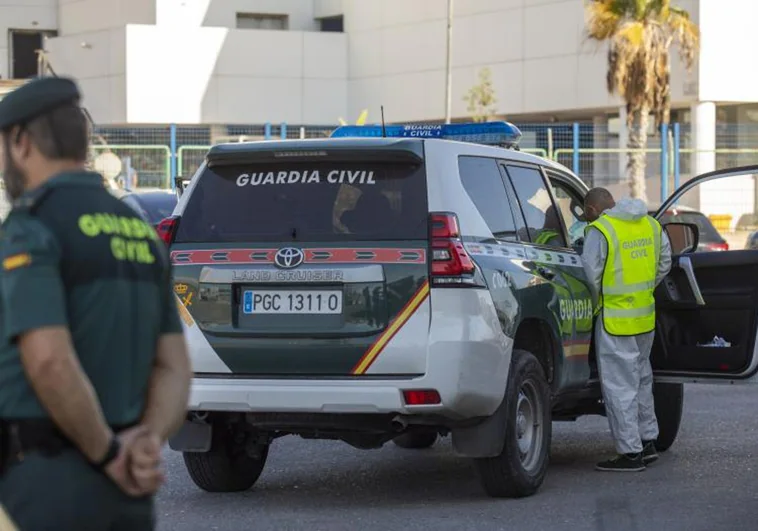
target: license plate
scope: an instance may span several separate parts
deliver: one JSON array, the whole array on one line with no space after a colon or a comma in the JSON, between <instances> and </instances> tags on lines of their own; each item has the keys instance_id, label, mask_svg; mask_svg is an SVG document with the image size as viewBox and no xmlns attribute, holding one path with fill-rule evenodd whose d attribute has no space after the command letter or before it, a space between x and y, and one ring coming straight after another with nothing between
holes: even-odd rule
<instances>
[{"instance_id":1,"label":"license plate","mask_svg":"<svg viewBox=\"0 0 758 531\"><path fill-rule=\"evenodd\" d=\"M343 295L341 291L285 291L263 290L249 290L243 292L243 314L342 314Z\"/></svg>"}]
</instances>

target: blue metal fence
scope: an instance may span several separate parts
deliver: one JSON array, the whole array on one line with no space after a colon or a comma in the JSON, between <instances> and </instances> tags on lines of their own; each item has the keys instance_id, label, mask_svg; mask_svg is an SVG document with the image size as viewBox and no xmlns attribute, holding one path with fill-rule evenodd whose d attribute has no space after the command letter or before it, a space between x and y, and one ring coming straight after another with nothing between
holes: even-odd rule
<instances>
[{"instance_id":1,"label":"blue metal fence","mask_svg":"<svg viewBox=\"0 0 758 531\"><path fill-rule=\"evenodd\" d=\"M337 125L309 126L267 123L246 125L182 125L178 124L150 125L99 126L94 129L93 152L109 151L120 157L128 156L139 177L139 186L173 187L175 175L190 176L202 162L209 147L215 143L259 140L327 137ZM521 145L522 149L554 160L566 166L591 185L617 185L625 182L625 168L628 150L619 132L604 124L584 122L580 123L517 123L523 134ZM694 150L689 125L675 123L648 137L648 144L644 150L647 158L646 169L649 191L660 190L659 198L664 198L682 182L692 177L692 159L700 154ZM758 162L758 128L718 125L716 133L715 163L717 168Z\"/></svg>"}]
</instances>

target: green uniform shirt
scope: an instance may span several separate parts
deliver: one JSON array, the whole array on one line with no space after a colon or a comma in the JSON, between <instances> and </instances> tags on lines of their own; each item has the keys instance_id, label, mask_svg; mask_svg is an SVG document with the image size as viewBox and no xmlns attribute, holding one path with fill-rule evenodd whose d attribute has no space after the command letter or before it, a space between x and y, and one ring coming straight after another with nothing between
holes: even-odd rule
<instances>
[{"instance_id":1,"label":"green uniform shirt","mask_svg":"<svg viewBox=\"0 0 758 531\"><path fill-rule=\"evenodd\" d=\"M106 191L100 174L85 172L66 172L54 177L43 186L19 198L2 226L0 240L0 418L43 418L47 416L25 376L16 343L18 337L28 331L47 326L68 326L79 361L93 385L109 425L124 425L138 420L142 415L159 335L183 331L170 283L170 267L165 246L152 227L140 219L134 211Z\"/></svg>"}]
</instances>

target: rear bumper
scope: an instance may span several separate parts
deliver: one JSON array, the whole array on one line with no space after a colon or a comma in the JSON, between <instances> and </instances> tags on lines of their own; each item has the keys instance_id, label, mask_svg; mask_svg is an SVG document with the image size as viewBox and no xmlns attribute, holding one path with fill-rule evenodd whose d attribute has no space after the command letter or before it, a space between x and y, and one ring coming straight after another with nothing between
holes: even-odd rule
<instances>
[{"instance_id":1,"label":"rear bumper","mask_svg":"<svg viewBox=\"0 0 758 531\"><path fill-rule=\"evenodd\" d=\"M212 378L194 378L188 406L191 411L362 414L438 415L454 420L491 415L502 402L508 377L513 340L504 335L488 292L484 290L460 289L433 289L431 295L432 317L430 321L426 351L426 370L423 376L406 379L355 378L351 379L253 379L216 377ZM441 395L441 405L408 406L404 403L402 390L435 389ZM404 349L380 354L376 365L381 367L381 357L387 355L387 364Z\"/></svg>"},{"instance_id":2,"label":"rear bumper","mask_svg":"<svg viewBox=\"0 0 758 531\"><path fill-rule=\"evenodd\" d=\"M328 413L373 413L408 412L414 408L408 409L403 403L402 388L417 389L416 382L423 382L423 377L417 380L357 382L352 381L294 380L239 380L196 378L193 382L189 406L191 410L208 411L274 412ZM430 406L422 406L415 409L428 410Z\"/></svg>"}]
</instances>

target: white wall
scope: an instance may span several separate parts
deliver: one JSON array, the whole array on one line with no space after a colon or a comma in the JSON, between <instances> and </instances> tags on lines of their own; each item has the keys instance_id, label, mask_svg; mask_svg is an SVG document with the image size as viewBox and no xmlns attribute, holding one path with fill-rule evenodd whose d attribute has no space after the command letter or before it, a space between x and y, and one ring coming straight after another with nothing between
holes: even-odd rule
<instances>
[{"instance_id":1,"label":"white wall","mask_svg":"<svg viewBox=\"0 0 758 531\"><path fill-rule=\"evenodd\" d=\"M156 19L155 0L59 0L59 38L49 39L46 47L51 64L58 75L69 75L75 77L83 93L83 103L97 124L126 123L126 24L133 23L154 24Z\"/></svg>"},{"instance_id":2,"label":"white wall","mask_svg":"<svg viewBox=\"0 0 758 531\"><path fill-rule=\"evenodd\" d=\"M492 72L499 112L506 115L617 107L619 102L607 94L605 86L606 47L585 41L583 3L577 0L466 0L456 2L453 26L453 116L462 118L468 115L463 97L469 88L476 83L479 69L488 66ZM354 115L367 106L375 117L380 105L384 103L388 119L417 120L441 119L444 115L446 34L446 0L383 0L379 2L361 2L353 0L346 3L346 29L349 34L349 115ZM673 68L672 98L676 103L691 101L696 94L686 95L682 69L676 64ZM691 9L697 8L695 0L683 0L678 4Z\"/></svg>"},{"instance_id":3,"label":"white wall","mask_svg":"<svg viewBox=\"0 0 758 531\"><path fill-rule=\"evenodd\" d=\"M317 25L314 19L314 9L313 0L211 0L203 24L207 26L236 28L236 12L244 13L288 15L288 29L296 31L312 31L317 29Z\"/></svg>"},{"instance_id":4,"label":"white wall","mask_svg":"<svg viewBox=\"0 0 758 531\"><path fill-rule=\"evenodd\" d=\"M285 31L257 31L207 27L191 28L133 25L126 28L127 121L139 123L260 123L266 121L296 123L334 123L346 110L347 48L345 34ZM170 60L155 61L155 50L159 50Z\"/></svg>"},{"instance_id":5,"label":"white wall","mask_svg":"<svg viewBox=\"0 0 758 531\"><path fill-rule=\"evenodd\" d=\"M45 30L54 30L58 29L57 8L57 0L0 0L0 78L8 79L10 74L10 48L10 37L9 30L14 29Z\"/></svg>"},{"instance_id":6,"label":"white wall","mask_svg":"<svg viewBox=\"0 0 758 531\"><path fill-rule=\"evenodd\" d=\"M155 6L155 0L58 0L59 6L59 27L60 35L67 36L107 29L122 28L128 23L147 24L154 24L156 19Z\"/></svg>"},{"instance_id":7,"label":"white wall","mask_svg":"<svg viewBox=\"0 0 758 531\"><path fill-rule=\"evenodd\" d=\"M122 123L126 121L126 28L115 28L49 39L47 48L51 62L59 75L69 75L75 77L84 95L83 103L96 123L102 124L113 123Z\"/></svg>"},{"instance_id":8,"label":"white wall","mask_svg":"<svg viewBox=\"0 0 758 531\"><path fill-rule=\"evenodd\" d=\"M758 98L758 71L755 67L755 23L758 18L758 2L754 0L701 0L701 12L700 23L702 42L699 64L701 74L699 80L700 100L707 101L755 102Z\"/></svg>"},{"instance_id":9,"label":"white wall","mask_svg":"<svg viewBox=\"0 0 758 531\"><path fill-rule=\"evenodd\" d=\"M314 4L314 17L317 18L331 17L345 14L344 13L344 7L345 1L341 0L313 0Z\"/></svg>"}]
</instances>

